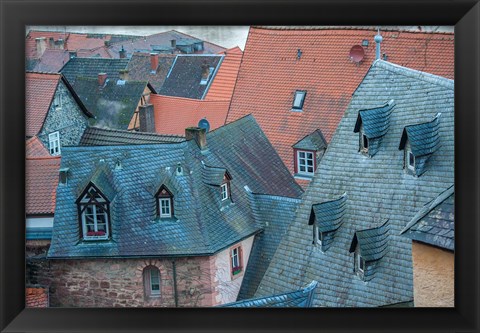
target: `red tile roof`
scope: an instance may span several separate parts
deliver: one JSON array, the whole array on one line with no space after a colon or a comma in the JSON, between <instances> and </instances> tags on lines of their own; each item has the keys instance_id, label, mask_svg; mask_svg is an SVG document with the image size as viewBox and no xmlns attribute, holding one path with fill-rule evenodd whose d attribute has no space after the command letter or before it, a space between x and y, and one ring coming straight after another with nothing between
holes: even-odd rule
<instances>
[{"instance_id":1,"label":"red tile roof","mask_svg":"<svg viewBox=\"0 0 480 333\"><path fill-rule=\"evenodd\" d=\"M42 37L46 38L46 45L48 48L48 42L49 38L54 38L55 42L59 39L67 40L70 34L70 33L43 31L30 31L26 37L26 58L38 58L36 43L36 38L42 38Z\"/></svg>"},{"instance_id":2,"label":"red tile roof","mask_svg":"<svg viewBox=\"0 0 480 333\"><path fill-rule=\"evenodd\" d=\"M203 100L183 98L151 94L150 101L154 106L156 132L162 134L185 135L185 128L198 125L199 120L206 118L210 124L210 131L223 125L225 122L230 100Z\"/></svg>"},{"instance_id":3,"label":"red tile roof","mask_svg":"<svg viewBox=\"0 0 480 333\"><path fill-rule=\"evenodd\" d=\"M228 116L226 122L231 122L247 114L252 113L290 171L294 172L292 144L319 128L329 143L350 100L352 94L363 78L375 57L375 29L313 29L309 30L287 29L270 29L263 27L251 27L249 33ZM385 53L389 61L400 65L450 78L454 76L454 35L450 33L427 33L388 31L382 33L381 54ZM348 56L353 45L361 45L366 38L370 45L365 48L365 58L360 64L353 63ZM307 90L303 112L291 112L291 108L295 90ZM299 48L302 56L297 58ZM379 102L384 102L380 95Z\"/></svg>"},{"instance_id":4,"label":"red tile roof","mask_svg":"<svg viewBox=\"0 0 480 333\"><path fill-rule=\"evenodd\" d=\"M207 100L231 99L235 85L243 53L239 47L235 47L225 51L225 57L222 62L218 71L215 76L211 85L205 98Z\"/></svg>"},{"instance_id":5,"label":"red tile roof","mask_svg":"<svg viewBox=\"0 0 480 333\"><path fill-rule=\"evenodd\" d=\"M60 157L48 157L44 158L26 158L26 215L47 214L54 214L56 195L56 188L58 184L60 161Z\"/></svg>"},{"instance_id":6,"label":"red tile roof","mask_svg":"<svg viewBox=\"0 0 480 333\"><path fill-rule=\"evenodd\" d=\"M35 65L31 70L37 72L43 72L58 73L63 66L69 61L70 56L68 50L52 49L47 49L43 54L38 60Z\"/></svg>"},{"instance_id":7,"label":"red tile roof","mask_svg":"<svg viewBox=\"0 0 480 333\"><path fill-rule=\"evenodd\" d=\"M50 157L49 153L47 149L39 139L36 136L31 138L26 141L26 158L45 157Z\"/></svg>"},{"instance_id":8,"label":"red tile roof","mask_svg":"<svg viewBox=\"0 0 480 333\"><path fill-rule=\"evenodd\" d=\"M42 308L49 307L49 303L48 290L47 288L39 287L27 287L26 290L26 307L38 307Z\"/></svg>"},{"instance_id":9,"label":"red tile roof","mask_svg":"<svg viewBox=\"0 0 480 333\"><path fill-rule=\"evenodd\" d=\"M26 73L26 137L32 137L38 134L41 129L53 98L59 81L61 77L60 74L36 73Z\"/></svg>"}]
</instances>

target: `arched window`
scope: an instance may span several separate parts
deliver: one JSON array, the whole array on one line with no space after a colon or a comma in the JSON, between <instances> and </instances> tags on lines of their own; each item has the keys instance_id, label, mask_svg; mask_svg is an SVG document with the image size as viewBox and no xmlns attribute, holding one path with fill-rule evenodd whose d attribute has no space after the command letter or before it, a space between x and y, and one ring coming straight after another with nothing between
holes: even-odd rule
<instances>
[{"instance_id":1,"label":"arched window","mask_svg":"<svg viewBox=\"0 0 480 333\"><path fill-rule=\"evenodd\" d=\"M82 197L77 201L78 205L80 219L83 239L86 240L105 240L109 238L110 229L109 226L109 202L96 187L90 186L84 193Z\"/></svg>"},{"instance_id":2,"label":"arched window","mask_svg":"<svg viewBox=\"0 0 480 333\"><path fill-rule=\"evenodd\" d=\"M154 266L151 265L144 268L143 273L144 287L145 295L148 297L159 297L160 295L160 272L158 268Z\"/></svg>"},{"instance_id":3,"label":"arched window","mask_svg":"<svg viewBox=\"0 0 480 333\"><path fill-rule=\"evenodd\" d=\"M157 199L157 216L160 218L170 218L174 216L173 195L168 189L166 186L162 185L157 193L156 197Z\"/></svg>"}]
</instances>

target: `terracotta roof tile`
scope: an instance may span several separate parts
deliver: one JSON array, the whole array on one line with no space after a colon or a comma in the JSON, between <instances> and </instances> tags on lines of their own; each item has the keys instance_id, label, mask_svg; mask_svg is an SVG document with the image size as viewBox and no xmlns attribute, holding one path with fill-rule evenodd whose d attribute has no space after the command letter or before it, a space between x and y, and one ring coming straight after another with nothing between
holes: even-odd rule
<instances>
[{"instance_id":1,"label":"terracotta roof tile","mask_svg":"<svg viewBox=\"0 0 480 333\"><path fill-rule=\"evenodd\" d=\"M26 158L44 157L48 157L50 156L48 150L38 138L37 136L31 138L26 141Z\"/></svg>"},{"instance_id":2,"label":"terracotta roof tile","mask_svg":"<svg viewBox=\"0 0 480 333\"><path fill-rule=\"evenodd\" d=\"M224 124L230 101L228 100L203 100L183 98L159 95L152 94L149 101L154 105L155 119L155 124L156 132L162 134L185 135L185 128L198 125L199 120L206 118L210 124L210 130L216 129Z\"/></svg>"},{"instance_id":3,"label":"terracotta roof tile","mask_svg":"<svg viewBox=\"0 0 480 333\"><path fill-rule=\"evenodd\" d=\"M211 85L205 98L206 100L225 99L231 99L235 85L243 53L238 46L237 47L229 49L225 51L225 57Z\"/></svg>"},{"instance_id":4,"label":"terracotta roof tile","mask_svg":"<svg viewBox=\"0 0 480 333\"><path fill-rule=\"evenodd\" d=\"M46 38L46 46L48 46L48 39L53 37L56 42L60 39L67 40L70 34L70 33L59 32L41 31L30 31L26 37L26 47L25 51L26 58L39 58L40 55L37 54L36 38Z\"/></svg>"},{"instance_id":5,"label":"terracotta roof tile","mask_svg":"<svg viewBox=\"0 0 480 333\"><path fill-rule=\"evenodd\" d=\"M38 134L42 127L45 118L47 114L59 81L61 77L59 74L35 73L26 73L26 137L32 137Z\"/></svg>"},{"instance_id":6,"label":"terracotta roof tile","mask_svg":"<svg viewBox=\"0 0 480 333\"><path fill-rule=\"evenodd\" d=\"M55 209L56 189L58 182L60 162L60 157L48 157L44 158L26 158L26 215L43 214L53 214Z\"/></svg>"},{"instance_id":7,"label":"terracotta roof tile","mask_svg":"<svg viewBox=\"0 0 480 333\"><path fill-rule=\"evenodd\" d=\"M375 43L373 39L376 34L375 29L327 29L317 30L279 29L264 28L250 28L250 30L227 119L227 123L252 113L290 171L294 172L292 144L319 128L329 143L350 101L351 95L364 77L375 57ZM433 33L403 32L393 31L382 32L381 53L387 55L388 61L411 68L450 78L454 76L454 35L447 33ZM349 59L349 52L353 45L361 45L363 40L369 40L369 46L365 48L365 56L363 62L356 64ZM303 112L290 112L295 90L307 90ZM303 54L297 59L298 48Z\"/></svg>"},{"instance_id":8,"label":"terracotta roof tile","mask_svg":"<svg viewBox=\"0 0 480 333\"><path fill-rule=\"evenodd\" d=\"M48 289L47 288L39 287L30 287L26 288L26 307L42 307L40 308L48 307L49 305Z\"/></svg>"}]
</instances>

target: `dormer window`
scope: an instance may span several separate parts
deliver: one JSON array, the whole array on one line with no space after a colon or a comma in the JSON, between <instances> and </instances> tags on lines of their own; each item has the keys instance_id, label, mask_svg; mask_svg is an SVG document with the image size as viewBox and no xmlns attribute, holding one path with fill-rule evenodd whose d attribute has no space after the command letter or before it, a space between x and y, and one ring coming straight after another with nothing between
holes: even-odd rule
<instances>
[{"instance_id":1,"label":"dormer window","mask_svg":"<svg viewBox=\"0 0 480 333\"><path fill-rule=\"evenodd\" d=\"M356 256L357 265L356 266L357 271L359 274L359 275L363 276L365 268L365 262L361 255L357 253Z\"/></svg>"},{"instance_id":2,"label":"dormer window","mask_svg":"<svg viewBox=\"0 0 480 333\"><path fill-rule=\"evenodd\" d=\"M325 138L319 129L317 129L306 136L293 145L294 155L294 165L295 177L302 179L306 179L310 180L314 175L318 163L321 159L326 151L327 145Z\"/></svg>"},{"instance_id":3,"label":"dormer window","mask_svg":"<svg viewBox=\"0 0 480 333\"><path fill-rule=\"evenodd\" d=\"M157 199L157 216L161 219L174 217L173 210L173 195L170 191L166 186L162 185L157 193L156 197Z\"/></svg>"},{"instance_id":4,"label":"dormer window","mask_svg":"<svg viewBox=\"0 0 480 333\"><path fill-rule=\"evenodd\" d=\"M415 169L415 157L411 150L409 149L407 150L406 151L407 159L406 164L410 170L414 171Z\"/></svg>"},{"instance_id":5,"label":"dormer window","mask_svg":"<svg viewBox=\"0 0 480 333\"><path fill-rule=\"evenodd\" d=\"M222 201L227 200L229 197L229 184L230 183L226 182L221 185L221 197Z\"/></svg>"},{"instance_id":6,"label":"dormer window","mask_svg":"<svg viewBox=\"0 0 480 333\"><path fill-rule=\"evenodd\" d=\"M368 154L368 150L369 142L367 137L362 130L360 133L360 151L365 154Z\"/></svg>"},{"instance_id":7,"label":"dormer window","mask_svg":"<svg viewBox=\"0 0 480 333\"><path fill-rule=\"evenodd\" d=\"M314 175L315 167L315 152L309 151L307 151L297 150L297 162L298 174L312 176Z\"/></svg>"},{"instance_id":8,"label":"dormer window","mask_svg":"<svg viewBox=\"0 0 480 333\"><path fill-rule=\"evenodd\" d=\"M110 227L109 226L109 203L105 196L94 186L90 185L81 197L77 200L80 218L83 240L105 240L109 238Z\"/></svg>"},{"instance_id":9,"label":"dormer window","mask_svg":"<svg viewBox=\"0 0 480 333\"><path fill-rule=\"evenodd\" d=\"M320 245L321 247L323 240L324 236L322 231L317 227L315 227L316 231L315 235L316 237L316 241L317 245Z\"/></svg>"},{"instance_id":10,"label":"dormer window","mask_svg":"<svg viewBox=\"0 0 480 333\"><path fill-rule=\"evenodd\" d=\"M60 135L58 131L49 134L49 151L51 155L60 155Z\"/></svg>"},{"instance_id":11,"label":"dormer window","mask_svg":"<svg viewBox=\"0 0 480 333\"><path fill-rule=\"evenodd\" d=\"M214 67L209 67L206 66L202 67L202 77L200 83L200 85L206 85L211 77L215 69Z\"/></svg>"},{"instance_id":12,"label":"dormer window","mask_svg":"<svg viewBox=\"0 0 480 333\"><path fill-rule=\"evenodd\" d=\"M295 91L292 108L292 111L302 111L306 95L306 91L296 90L298 91Z\"/></svg>"}]
</instances>

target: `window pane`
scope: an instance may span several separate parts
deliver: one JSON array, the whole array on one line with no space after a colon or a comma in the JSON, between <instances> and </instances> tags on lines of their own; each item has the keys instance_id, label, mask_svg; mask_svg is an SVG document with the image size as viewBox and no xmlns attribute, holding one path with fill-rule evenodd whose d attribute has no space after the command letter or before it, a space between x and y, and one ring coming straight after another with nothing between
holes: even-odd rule
<instances>
[{"instance_id":1,"label":"window pane","mask_svg":"<svg viewBox=\"0 0 480 333\"><path fill-rule=\"evenodd\" d=\"M305 93L303 92L296 92L295 95L293 106L296 108L301 108L302 106L302 102L305 95Z\"/></svg>"},{"instance_id":2,"label":"window pane","mask_svg":"<svg viewBox=\"0 0 480 333\"><path fill-rule=\"evenodd\" d=\"M305 152L299 152L299 157L302 159L306 158L305 157Z\"/></svg>"}]
</instances>

